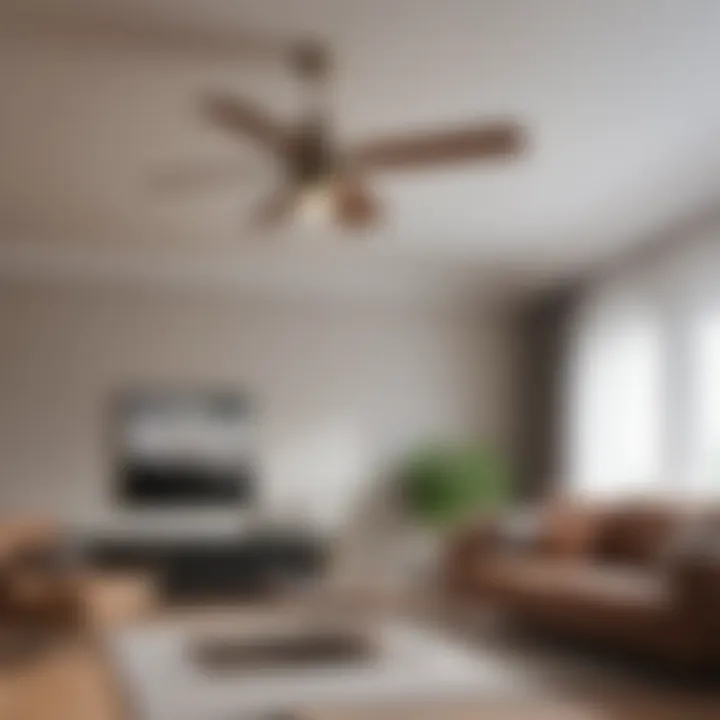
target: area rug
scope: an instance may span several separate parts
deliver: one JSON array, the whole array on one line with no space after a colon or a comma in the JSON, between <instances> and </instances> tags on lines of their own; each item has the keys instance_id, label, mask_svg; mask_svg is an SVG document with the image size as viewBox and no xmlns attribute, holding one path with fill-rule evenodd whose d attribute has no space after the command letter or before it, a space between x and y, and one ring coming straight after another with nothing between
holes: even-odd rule
<instances>
[{"instance_id":1,"label":"area rug","mask_svg":"<svg viewBox=\"0 0 720 720\"><path fill-rule=\"evenodd\" d=\"M374 651L369 657L339 662L262 666L212 670L197 659L198 640L229 638L234 644L245 638L252 644L271 633L278 637L291 630L270 620L266 626L242 627L228 620L191 626L181 621L171 620L116 631L108 640L109 655L130 711L139 720L234 720L278 717L304 717L308 709L337 708L355 711L364 707L387 713L394 705L470 701L497 706L505 700L533 699L541 697L541 690L531 677L489 655L468 648L437 630L407 621L379 620L371 630Z\"/></svg>"}]
</instances>

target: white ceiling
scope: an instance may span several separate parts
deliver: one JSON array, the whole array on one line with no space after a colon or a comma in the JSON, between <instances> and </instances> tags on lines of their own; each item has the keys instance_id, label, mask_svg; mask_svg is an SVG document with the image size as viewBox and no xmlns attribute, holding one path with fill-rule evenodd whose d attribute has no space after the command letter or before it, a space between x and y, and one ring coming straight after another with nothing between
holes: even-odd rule
<instances>
[{"instance_id":1,"label":"white ceiling","mask_svg":"<svg viewBox=\"0 0 720 720\"><path fill-rule=\"evenodd\" d=\"M0 118L0 269L18 273L64 266L77 272L176 266L247 278L261 265L281 274L302 255L315 271L330 259L327 274L336 279L362 272L367 277L409 268L427 281L439 272L490 288L534 284L584 268L717 200L720 193L720 92L716 76L720 61L720 4L715 0L122 0L24 0L22 22L8 0L0 45L0 89L5 100ZM339 59L334 100L338 136L348 142L382 132L460 123L500 115L518 116L530 129L532 146L526 157L513 163L378 177L376 185L387 206L387 223L364 240L306 231L260 246L242 221L249 206L272 186L275 170L256 148L233 141L203 123L193 103L202 90L218 88L256 98L289 120L297 106L297 89L276 61L247 42L247 34L327 37ZM147 187L147 173L165 162L221 157L247 166L248 182L231 184L224 190L161 202Z\"/></svg>"}]
</instances>

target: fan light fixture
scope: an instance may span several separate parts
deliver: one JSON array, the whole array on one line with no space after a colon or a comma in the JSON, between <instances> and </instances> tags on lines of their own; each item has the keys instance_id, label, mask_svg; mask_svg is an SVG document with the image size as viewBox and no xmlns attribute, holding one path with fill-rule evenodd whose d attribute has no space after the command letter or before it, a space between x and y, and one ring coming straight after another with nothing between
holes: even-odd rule
<instances>
[{"instance_id":1,"label":"fan light fixture","mask_svg":"<svg viewBox=\"0 0 720 720\"><path fill-rule=\"evenodd\" d=\"M304 185L298 190L294 206L294 217L304 225L314 227L323 227L331 224L335 219L336 214L335 201L335 187L333 182L327 181Z\"/></svg>"}]
</instances>

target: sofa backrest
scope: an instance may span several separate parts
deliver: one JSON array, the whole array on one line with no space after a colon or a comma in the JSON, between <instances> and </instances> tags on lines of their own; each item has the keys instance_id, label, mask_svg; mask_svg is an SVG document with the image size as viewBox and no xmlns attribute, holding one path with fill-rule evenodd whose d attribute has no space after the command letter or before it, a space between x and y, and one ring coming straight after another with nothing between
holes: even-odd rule
<instances>
[{"instance_id":1,"label":"sofa backrest","mask_svg":"<svg viewBox=\"0 0 720 720\"><path fill-rule=\"evenodd\" d=\"M674 538L683 526L683 514L670 506L647 504L628 504L600 510L597 522L593 556L600 561L640 566L652 564L662 559Z\"/></svg>"},{"instance_id":2,"label":"sofa backrest","mask_svg":"<svg viewBox=\"0 0 720 720\"><path fill-rule=\"evenodd\" d=\"M578 559L592 555L595 547L597 532L598 517L596 509L591 506L585 506L564 500L555 500L548 504L542 509L539 529L536 536L535 548L541 555L566 559Z\"/></svg>"},{"instance_id":3,"label":"sofa backrest","mask_svg":"<svg viewBox=\"0 0 720 720\"><path fill-rule=\"evenodd\" d=\"M542 509L542 521L537 540L537 549L546 556L593 560L600 562L639 566L651 564L662 557L676 532L682 526L682 514L670 507L653 504L620 504L611 506L595 504L585 504L564 500L554 500Z\"/></svg>"}]
</instances>

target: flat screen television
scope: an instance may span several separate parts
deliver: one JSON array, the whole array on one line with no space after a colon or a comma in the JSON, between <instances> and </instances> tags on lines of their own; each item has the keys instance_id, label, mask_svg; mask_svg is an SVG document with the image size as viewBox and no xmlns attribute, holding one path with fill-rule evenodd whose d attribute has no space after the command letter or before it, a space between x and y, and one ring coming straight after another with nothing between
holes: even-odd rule
<instances>
[{"instance_id":1,"label":"flat screen television","mask_svg":"<svg viewBox=\"0 0 720 720\"><path fill-rule=\"evenodd\" d=\"M118 395L114 404L116 433L117 475L117 493L121 503L134 506L172 507L223 506L248 503L252 498L254 474L252 460L252 421L249 401L241 393L225 391L152 390L124 392Z\"/></svg>"}]
</instances>

